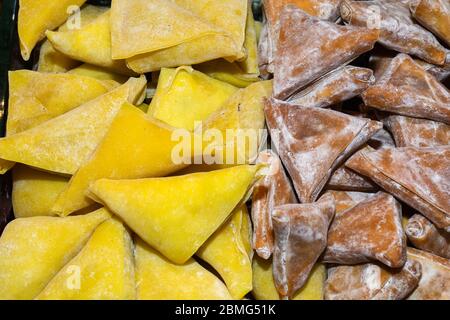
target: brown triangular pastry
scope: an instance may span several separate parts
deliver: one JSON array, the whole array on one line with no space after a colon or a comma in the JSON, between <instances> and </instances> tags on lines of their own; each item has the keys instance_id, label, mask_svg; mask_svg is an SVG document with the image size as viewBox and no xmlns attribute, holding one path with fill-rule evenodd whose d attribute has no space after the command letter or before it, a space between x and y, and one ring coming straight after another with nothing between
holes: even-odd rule
<instances>
[{"instance_id":1,"label":"brown triangular pastry","mask_svg":"<svg viewBox=\"0 0 450 320\"><path fill-rule=\"evenodd\" d=\"M371 85L375 84L375 78L371 69L351 66L343 66L331 72L305 89L295 94L289 98L290 102L303 106L312 107L327 107L348 100L361 94Z\"/></svg>"},{"instance_id":2,"label":"brown triangular pastry","mask_svg":"<svg viewBox=\"0 0 450 320\"><path fill-rule=\"evenodd\" d=\"M413 55L433 64L442 65L446 62L447 49L442 46L432 33L415 23L407 6L397 1L352 1L346 0L341 3L341 17L348 23L354 26L362 26L378 30L380 31L380 36L378 41L384 46L392 50Z\"/></svg>"},{"instance_id":3,"label":"brown triangular pastry","mask_svg":"<svg viewBox=\"0 0 450 320\"><path fill-rule=\"evenodd\" d=\"M253 189L252 200L252 210L251 210L253 225L253 240L252 242L253 248L260 257L267 260L271 255L273 251L273 229L271 216L273 208L281 205L297 203L297 199L279 158L273 151L262 151L259 157L262 161L269 164L268 173L264 178L259 180Z\"/></svg>"},{"instance_id":4,"label":"brown triangular pastry","mask_svg":"<svg viewBox=\"0 0 450 320\"><path fill-rule=\"evenodd\" d=\"M328 229L335 212L334 200L331 194L327 194L316 203L308 204L290 204L276 207L273 212L273 222L275 239L275 243L273 257L273 275L276 288L282 298L291 298L293 294L303 286L307 280L310 272L314 265L326 246Z\"/></svg>"},{"instance_id":5,"label":"brown triangular pastry","mask_svg":"<svg viewBox=\"0 0 450 320\"><path fill-rule=\"evenodd\" d=\"M336 214L328 234L328 239L327 248L324 254L323 260L328 263L353 264L377 260L392 268L402 267L406 260L406 240L401 223L402 215L400 203L395 198L388 194L383 192L378 193L347 210Z\"/></svg>"},{"instance_id":6,"label":"brown triangular pastry","mask_svg":"<svg viewBox=\"0 0 450 320\"><path fill-rule=\"evenodd\" d=\"M367 119L355 117L331 110L319 108L303 107L273 99L266 101L265 111L267 124L270 130L272 141L275 146L293 181L295 189L301 203L314 202L335 169L343 163L351 154L365 143L375 133L382 128L381 123Z\"/></svg>"},{"instance_id":7,"label":"brown triangular pastry","mask_svg":"<svg viewBox=\"0 0 450 320\"><path fill-rule=\"evenodd\" d=\"M264 11L266 19L266 24L268 28L268 70L273 74L273 62L276 55L276 48L279 35L280 21L280 17L285 6L288 5L292 5L302 10L306 13L324 20L335 21L339 18L339 7L341 0L264 0Z\"/></svg>"},{"instance_id":8,"label":"brown triangular pastry","mask_svg":"<svg viewBox=\"0 0 450 320\"><path fill-rule=\"evenodd\" d=\"M413 16L419 23L435 34L444 41L450 47L450 2L447 0L410 0L410 9Z\"/></svg>"},{"instance_id":9,"label":"brown triangular pastry","mask_svg":"<svg viewBox=\"0 0 450 320\"><path fill-rule=\"evenodd\" d=\"M376 150L389 147L394 147L396 146L394 140L391 135L387 130L383 129L381 129L371 137L367 143L369 146Z\"/></svg>"},{"instance_id":10,"label":"brown triangular pastry","mask_svg":"<svg viewBox=\"0 0 450 320\"><path fill-rule=\"evenodd\" d=\"M387 148L375 151L367 149L361 150L346 162L346 166L370 178L384 189L403 201L427 217L438 227L450 232L450 146L438 146L440 147L420 148L409 147L401 148Z\"/></svg>"},{"instance_id":11,"label":"brown triangular pastry","mask_svg":"<svg viewBox=\"0 0 450 320\"><path fill-rule=\"evenodd\" d=\"M446 145L450 144L450 126L443 123L430 120L414 118L396 115L394 115L382 120L394 137L395 141L397 147L429 147Z\"/></svg>"},{"instance_id":12,"label":"brown triangular pastry","mask_svg":"<svg viewBox=\"0 0 450 320\"><path fill-rule=\"evenodd\" d=\"M403 299L409 295L418 285L421 275L421 264L412 260L407 260L403 268L395 270L391 269L375 264L370 263L352 266L338 266L330 268L328 272L328 277L325 283L324 292L324 298L327 300L398 300Z\"/></svg>"},{"instance_id":13,"label":"brown triangular pastry","mask_svg":"<svg viewBox=\"0 0 450 320\"><path fill-rule=\"evenodd\" d=\"M435 227L430 221L420 214L415 214L409 219L405 228L405 232L410 242L416 247L422 250L427 251L450 260L450 233L441 230Z\"/></svg>"},{"instance_id":14,"label":"brown triangular pastry","mask_svg":"<svg viewBox=\"0 0 450 320\"><path fill-rule=\"evenodd\" d=\"M329 193L333 196L335 200L336 214L340 213L353 207L360 202L365 200L374 195L374 193L354 192L348 191L344 191L329 190L325 194Z\"/></svg>"},{"instance_id":15,"label":"brown triangular pastry","mask_svg":"<svg viewBox=\"0 0 450 320\"><path fill-rule=\"evenodd\" d=\"M328 182L326 187L327 189L338 190L352 191L369 192L378 191L378 186L366 177L359 174L343 165L336 170L333 174Z\"/></svg>"},{"instance_id":16,"label":"brown triangular pastry","mask_svg":"<svg viewBox=\"0 0 450 320\"><path fill-rule=\"evenodd\" d=\"M310 83L340 66L349 62L363 53L372 49L378 37L378 31L360 27L348 26L342 26L310 16L303 11L292 5L284 6L280 19L280 30L278 39L276 56L274 62L274 96L279 99L285 99L304 88Z\"/></svg>"},{"instance_id":17,"label":"brown triangular pastry","mask_svg":"<svg viewBox=\"0 0 450 320\"><path fill-rule=\"evenodd\" d=\"M390 63L386 68L382 76L378 78L376 83L365 91L362 96L366 105L381 110L413 117L430 119L447 123L450 123L450 91L434 77L427 72L410 57L404 54L398 54Z\"/></svg>"},{"instance_id":18,"label":"brown triangular pastry","mask_svg":"<svg viewBox=\"0 0 450 320\"><path fill-rule=\"evenodd\" d=\"M420 263L422 267L422 276L418 286L414 291L407 299L410 300L450 300L450 260L435 255L427 252L411 248L407 248L408 260L412 260Z\"/></svg>"}]
</instances>

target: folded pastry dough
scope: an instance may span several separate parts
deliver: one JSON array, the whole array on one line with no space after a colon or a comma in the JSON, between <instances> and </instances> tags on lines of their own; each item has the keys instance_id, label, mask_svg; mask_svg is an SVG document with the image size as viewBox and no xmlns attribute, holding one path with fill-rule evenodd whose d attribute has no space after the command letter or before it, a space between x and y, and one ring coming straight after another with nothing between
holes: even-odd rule
<instances>
[{"instance_id":1,"label":"folded pastry dough","mask_svg":"<svg viewBox=\"0 0 450 320\"><path fill-rule=\"evenodd\" d=\"M203 37L207 35L219 34L223 33L220 28L212 24L207 20L193 12L182 6L177 5L176 1L154 0L113 0L111 8L111 29L112 51L112 58L116 60L129 58L137 55L165 49Z\"/></svg>"},{"instance_id":2,"label":"folded pastry dough","mask_svg":"<svg viewBox=\"0 0 450 320\"><path fill-rule=\"evenodd\" d=\"M410 9L413 16L416 20L426 28L431 31L444 41L450 47L450 3L445 0L410 0Z\"/></svg>"},{"instance_id":3,"label":"folded pastry dough","mask_svg":"<svg viewBox=\"0 0 450 320\"><path fill-rule=\"evenodd\" d=\"M333 174L328 182L326 187L327 189L338 190L352 191L369 192L377 191L377 185L368 178L359 174L343 165L336 170Z\"/></svg>"},{"instance_id":4,"label":"folded pastry dough","mask_svg":"<svg viewBox=\"0 0 450 320\"><path fill-rule=\"evenodd\" d=\"M330 190L325 193L330 193L334 197L335 201L336 214L340 213L355 206L357 204L365 200L374 195L374 193L357 192L345 191L340 191Z\"/></svg>"},{"instance_id":5,"label":"folded pastry dough","mask_svg":"<svg viewBox=\"0 0 450 320\"><path fill-rule=\"evenodd\" d=\"M192 65L219 58L225 58L230 61L240 60L246 57L244 46L248 4L248 0L232 0L228 1L200 0L193 1L187 0L174 0L176 5L189 11L215 27L221 33L210 34L160 50L136 55L127 59L127 65L136 72L141 73L159 70L161 67L177 67L183 65ZM190 25L185 25L184 30L189 30Z\"/></svg>"},{"instance_id":6,"label":"folded pastry dough","mask_svg":"<svg viewBox=\"0 0 450 320\"><path fill-rule=\"evenodd\" d=\"M63 0L59 1L45 0L38 1L32 0L20 0L19 4L18 23L18 31L20 43L21 54L24 60L28 61L30 57L31 53L37 42L44 38L46 30L52 30L58 27L64 23L70 14L69 8L72 6L77 6L79 7L84 4L87 0Z\"/></svg>"},{"instance_id":7,"label":"folded pastry dough","mask_svg":"<svg viewBox=\"0 0 450 320\"><path fill-rule=\"evenodd\" d=\"M281 300L274 283L272 259L266 260L257 256L253 260L253 296L258 300ZM313 268L304 286L294 294L292 300L323 300L323 294L324 284L326 277L326 269L324 264L317 263Z\"/></svg>"},{"instance_id":8,"label":"folded pastry dough","mask_svg":"<svg viewBox=\"0 0 450 320\"><path fill-rule=\"evenodd\" d=\"M96 227L111 216L106 209L101 209L90 214L67 218L43 217L22 218L14 220L7 225L0 239L0 299L32 299L43 290L46 285L59 270L77 254L89 238Z\"/></svg>"},{"instance_id":9,"label":"folded pastry dough","mask_svg":"<svg viewBox=\"0 0 450 320\"><path fill-rule=\"evenodd\" d=\"M371 85L375 84L375 78L373 75L373 71L369 69L351 66L344 66L333 71L309 86L305 89L295 94L288 99L290 102L301 106L310 107L328 107L353 98L361 94Z\"/></svg>"},{"instance_id":10,"label":"folded pastry dough","mask_svg":"<svg viewBox=\"0 0 450 320\"><path fill-rule=\"evenodd\" d=\"M129 101L136 104L141 99L146 82L145 77L140 78L131 78L127 83L72 110L30 129L0 139L0 158L5 160L23 163L38 168L63 174L74 174L78 169L90 156L107 132L110 124L124 102Z\"/></svg>"},{"instance_id":11,"label":"folded pastry dough","mask_svg":"<svg viewBox=\"0 0 450 320\"><path fill-rule=\"evenodd\" d=\"M408 260L400 270L389 269L384 266L370 263L352 266L339 266L333 267L328 270L328 277L325 284L325 300L400 300L406 298L418 285L421 275L421 264L413 260Z\"/></svg>"},{"instance_id":12,"label":"folded pastry dough","mask_svg":"<svg viewBox=\"0 0 450 320\"><path fill-rule=\"evenodd\" d=\"M397 115L393 115L383 120L384 123L392 134L393 134L395 141L397 147L430 147L450 144L450 126L443 123L430 120L413 118Z\"/></svg>"},{"instance_id":13,"label":"folded pastry dough","mask_svg":"<svg viewBox=\"0 0 450 320\"><path fill-rule=\"evenodd\" d=\"M145 241L175 263L183 264L196 252L230 215L235 207L239 204L255 181L258 174L259 166L251 166L245 165L209 172L162 178L154 178L130 180L117 180L101 179L91 184L89 189L90 195L107 206L127 223L127 225Z\"/></svg>"},{"instance_id":14,"label":"folded pastry dough","mask_svg":"<svg viewBox=\"0 0 450 320\"><path fill-rule=\"evenodd\" d=\"M398 148L387 148L376 151L364 149L354 155L346 164L350 168L369 177L385 190L391 193L427 217L438 227L450 232L450 200L449 193L450 187L449 183L450 179L450 146L440 146L439 147L419 148L412 147Z\"/></svg>"},{"instance_id":15,"label":"folded pastry dough","mask_svg":"<svg viewBox=\"0 0 450 320\"><path fill-rule=\"evenodd\" d=\"M254 186L252 197L252 206L253 236L252 242L253 248L260 257L267 259L270 257L273 251L273 237L272 212L275 207L287 204L295 204L297 201L295 194L281 162L277 155L271 151L264 151L259 154L259 158L269 165L268 171L269 173Z\"/></svg>"},{"instance_id":16,"label":"folded pastry dough","mask_svg":"<svg viewBox=\"0 0 450 320\"><path fill-rule=\"evenodd\" d=\"M392 50L413 55L433 64L442 65L446 62L447 49L442 46L433 34L414 22L410 12L408 6L398 1L356 1L344 0L341 4L341 17L347 22L355 26L362 26L372 28L380 31L380 36L378 41L384 46Z\"/></svg>"},{"instance_id":17,"label":"folded pastry dough","mask_svg":"<svg viewBox=\"0 0 450 320\"><path fill-rule=\"evenodd\" d=\"M409 219L405 228L405 232L410 242L416 247L422 250L430 252L444 258L450 259L450 235L449 233L438 229L427 219L424 216L416 214Z\"/></svg>"},{"instance_id":18,"label":"folded pastry dough","mask_svg":"<svg viewBox=\"0 0 450 320\"><path fill-rule=\"evenodd\" d=\"M107 130L106 134L100 144L70 180L68 186L59 196L53 208L53 212L64 216L95 203L84 194L91 183L102 178L120 179L165 176L182 168L187 165L173 162L172 152L178 142L172 139L174 128L152 118L134 106L126 103L121 108ZM130 148L131 145L140 147ZM190 155L184 155L190 159Z\"/></svg>"},{"instance_id":19,"label":"folded pastry dough","mask_svg":"<svg viewBox=\"0 0 450 320\"><path fill-rule=\"evenodd\" d=\"M77 30L61 31L56 32L50 31L46 31L46 36L56 50L73 59L110 69L118 73L126 75L133 75L133 72L126 67L125 60L113 60L111 50L111 32L110 19L111 11L108 10L93 21Z\"/></svg>"},{"instance_id":20,"label":"folded pastry dough","mask_svg":"<svg viewBox=\"0 0 450 320\"><path fill-rule=\"evenodd\" d=\"M366 90L362 96L366 105L374 108L407 116L430 119L450 124L450 93L448 89L410 57L404 54L398 54L385 69L381 76L377 78L377 82Z\"/></svg>"},{"instance_id":21,"label":"folded pastry dough","mask_svg":"<svg viewBox=\"0 0 450 320\"><path fill-rule=\"evenodd\" d=\"M13 176L12 203L15 217L17 218L37 216L48 216L53 214L51 210L58 196L64 189L67 185L69 179L65 177L36 170L24 165L16 165L13 171Z\"/></svg>"},{"instance_id":22,"label":"folded pastry dough","mask_svg":"<svg viewBox=\"0 0 450 320\"><path fill-rule=\"evenodd\" d=\"M250 245L251 231L251 222L245 204L240 206L233 212L231 216L200 248L195 255L205 261L217 271L224 280L233 299L241 299L252 290L252 267L251 260L253 252Z\"/></svg>"},{"instance_id":23,"label":"folded pastry dough","mask_svg":"<svg viewBox=\"0 0 450 320\"><path fill-rule=\"evenodd\" d=\"M40 72L66 72L80 65L81 63L55 50L50 42L46 39L41 46L39 51L38 70ZM84 5L79 13L74 13L74 15L80 15L77 17L73 16L74 22L79 23L79 27L85 26L94 20L103 13L109 9L105 7L90 5ZM66 22L58 28L58 31L68 31L73 25Z\"/></svg>"},{"instance_id":24,"label":"folded pastry dough","mask_svg":"<svg viewBox=\"0 0 450 320\"><path fill-rule=\"evenodd\" d=\"M304 88L313 81L342 65L349 62L363 53L372 49L378 38L378 31L362 27L348 26L342 26L310 16L303 11L292 5L286 5L283 10L280 19L280 31L277 46L277 51L274 63L274 96L279 99L285 99Z\"/></svg>"},{"instance_id":25,"label":"folded pastry dough","mask_svg":"<svg viewBox=\"0 0 450 320\"><path fill-rule=\"evenodd\" d=\"M237 88L227 83L211 78L204 74L189 67L180 67L176 69L162 68L160 74L158 84L155 94L149 107L148 114L167 123L173 127L182 128L193 130L196 122L205 120L213 113L218 110L237 89Z\"/></svg>"},{"instance_id":26,"label":"folded pastry dough","mask_svg":"<svg viewBox=\"0 0 450 320\"><path fill-rule=\"evenodd\" d=\"M355 264L365 262L372 260L377 260L391 267L395 268L402 267L406 261L406 240L401 223L402 215L400 203L397 202L393 196L383 192L379 192L365 200L364 200L347 210L337 213L328 233L328 241L326 250L324 254L323 261L328 263L351 264Z\"/></svg>"},{"instance_id":27,"label":"folded pastry dough","mask_svg":"<svg viewBox=\"0 0 450 320\"><path fill-rule=\"evenodd\" d=\"M225 285L213 274L204 268L197 262L193 259L189 259L185 264L175 264L150 247L141 239L137 239L136 244L135 258L136 262L136 273L137 295L137 300L231 300L232 298Z\"/></svg>"},{"instance_id":28,"label":"folded pastry dough","mask_svg":"<svg viewBox=\"0 0 450 320\"><path fill-rule=\"evenodd\" d=\"M381 123L367 119L355 117L331 110L312 107L303 107L273 99L266 101L265 111L267 124L274 144L293 181L297 195L302 203L313 202L317 197L335 169L343 163L349 155L360 147L375 133L382 128Z\"/></svg>"},{"instance_id":29,"label":"folded pastry dough","mask_svg":"<svg viewBox=\"0 0 450 320\"><path fill-rule=\"evenodd\" d=\"M128 77L115 73L107 69L97 66L84 63L78 67L74 68L67 72L69 74L80 75L89 77L101 80L107 80L105 81L111 80L121 84L125 83L128 79Z\"/></svg>"},{"instance_id":30,"label":"folded pastry dough","mask_svg":"<svg viewBox=\"0 0 450 320\"><path fill-rule=\"evenodd\" d=\"M135 299L135 285L133 248L133 244L130 236L122 223L114 219L109 219L98 226L89 240L79 253L64 266L47 285L43 291L35 298L38 300L126 300ZM72 279L76 276L80 277L76 281Z\"/></svg>"},{"instance_id":31,"label":"folded pastry dough","mask_svg":"<svg viewBox=\"0 0 450 320\"><path fill-rule=\"evenodd\" d=\"M253 14L251 7L251 3L249 0L249 4L247 12L247 16L245 34L244 48L246 53L246 58L242 61L238 61L237 63L244 73L256 77L259 75L258 57L257 46L257 33L254 19Z\"/></svg>"},{"instance_id":32,"label":"folded pastry dough","mask_svg":"<svg viewBox=\"0 0 450 320\"><path fill-rule=\"evenodd\" d=\"M409 300L450 300L450 264L449 260L437 256L430 253L412 248L408 248L408 258L421 264L422 268L422 276L418 286L411 295L406 298Z\"/></svg>"},{"instance_id":33,"label":"folded pastry dough","mask_svg":"<svg viewBox=\"0 0 450 320\"><path fill-rule=\"evenodd\" d=\"M11 135L35 126L62 114L100 96L117 87L119 84L109 81L102 81L83 76L66 74L53 74L37 72L27 70L9 71L9 94L7 128L7 135Z\"/></svg>"},{"instance_id":34,"label":"folded pastry dough","mask_svg":"<svg viewBox=\"0 0 450 320\"><path fill-rule=\"evenodd\" d=\"M327 246L327 235L329 226L334 216L335 212L334 197L330 194L326 194L314 204L291 204L275 207L272 214L274 233L273 272L275 285L282 299L290 299L296 291L303 287L314 265Z\"/></svg>"}]
</instances>

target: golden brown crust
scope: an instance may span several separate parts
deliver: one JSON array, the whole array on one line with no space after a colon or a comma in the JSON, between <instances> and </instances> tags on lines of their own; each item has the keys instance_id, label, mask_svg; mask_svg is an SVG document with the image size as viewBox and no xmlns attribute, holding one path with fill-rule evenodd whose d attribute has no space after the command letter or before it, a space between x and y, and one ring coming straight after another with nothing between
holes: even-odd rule
<instances>
[{"instance_id":1,"label":"golden brown crust","mask_svg":"<svg viewBox=\"0 0 450 320\"><path fill-rule=\"evenodd\" d=\"M253 234L253 248L260 257L267 260L271 255L273 251L273 229L271 215L274 207L286 204L293 204L297 202L294 192L285 172L280 160L276 154L270 151L265 151L260 154L260 158L264 158L263 161L269 164L269 174L262 179L255 185L252 197L252 206Z\"/></svg>"},{"instance_id":2,"label":"golden brown crust","mask_svg":"<svg viewBox=\"0 0 450 320\"><path fill-rule=\"evenodd\" d=\"M378 78L376 83L365 91L362 96L365 104L377 109L412 117L423 118L442 122L450 124L450 91L434 77L427 72L410 57L404 54L400 54L390 61L382 76Z\"/></svg>"},{"instance_id":3,"label":"golden brown crust","mask_svg":"<svg viewBox=\"0 0 450 320\"><path fill-rule=\"evenodd\" d=\"M396 115L383 119L383 122L387 127L394 137L397 147L430 147L450 144L450 126L443 123L430 120L414 118Z\"/></svg>"},{"instance_id":4,"label":"golden brown crust","mask_svg":"<svg viewBox=\"0 0 450 320\"><path fill-rule=\"evenodd\" d=\"M295 292L301 288L305 283L314 265L326 246L328 228L335 212L334 199L331 194L327 194L317 202L312 204L303 204L287 205L276 207L273 212L273 220L275 239L275 243L273 257L273 272L275 285L279 293L282 298L291 298Z\"/></svg>"},{"instance_id":5,"label":"golden brown crust","mask_svg":"<svg viewBox=\"0 0 450 320\"><path fill-rule=\"evenodd\" d=\"M445 146L427 148L388 148L375 151L364 149L358 152L346 162L346 166L370 178L384 189L403 201L424 215L440 228L450 232L450 187L449 183L450 179L450 146Z\"/></svg>"},{"instance_id":6,"label":"golden brown crust","mask_svg":"<svg viewBox=\"0 0 450 320\"><path fill-rule=\"evenodd\" d=\"M409 219L405 229L405 232L409 240L416 248L433 253L444 258L450 259L450 233L437 229L431 222L421 215L416 214Z\"/></svg>"},{"instance_id":7,"label":"golden brown crust","mask_svg":"<svg viewBox=\"0 0 450 320\"><path fill-rule=\"evenodd\" d=\"M267 124L269 128L273 142L294 183L294 187L301 203L313 202L317 197L335 169L343 163L345 159L360 147L375 133L381 129L381 123L362 118L358 118L328 109L303 107L273 99L266 101L265 111Z\"/></svg>"},{"instance_id":8,"label":"golden brown crust","mask_svg":"<svg viewBox=\"0 0 450 320\"><path fill-rule=\"evenodd\" d=\"M446 61L447 51L434 36L433 34L414 22L408 7L401 3L392 1L354 1L344 0L341 5L341 16L344 20L352 25L372 28L380 31L380 37L378 41L384 46L392 50L409 54L414 55L428 62L439 65L443 65Z\"/></svg>"},{"instance_id":9,"label":"golden brown crust","mask_svg":"<svg viewBox=\"0 0 450 320\"><path fill-rule=\"evenodd\" d=\"M324 254L323 260L328 263L350 264L354 264L376 260L380 261L390 267L402 267L406 261L406 240L401 223L401 205L390 195L383 192L379 192L366 200L360 202L352 208L337 214L329 230L327 248Z\"/></svg>"},{"instance_id":10,"label":"golden brown crust","mask_svg":"<svg viewBox=\"0 0 450 320\"><path fill-rule=\"evenodd\" d=\"M310 16L292 5L285 6L280 18L280 29L274 66L274 96L279 99L285 99L305 87L312 82L338 67L347 63L363 53L372 49L378 37L378 31L360 27L348 26L342 26Z\"/></svg>"}]
</instances>

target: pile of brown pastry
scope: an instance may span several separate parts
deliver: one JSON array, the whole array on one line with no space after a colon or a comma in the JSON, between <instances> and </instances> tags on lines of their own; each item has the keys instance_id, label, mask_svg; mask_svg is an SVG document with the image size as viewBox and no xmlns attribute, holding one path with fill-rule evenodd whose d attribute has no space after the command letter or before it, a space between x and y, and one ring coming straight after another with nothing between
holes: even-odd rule
<instances>
[{"instance_id":1,"label":"pile of brown pastry","mask_svg":"<svg viewBox=\"0 0 450 320\"><path fill-rule=\"evenodd\" d=\"M442 82L450 73L450 3L445 0L378 0L374 1L324 0L313 1L295 0L266 0L264 4L265 22L259 44L259 63L263 75L274 78L273 96L265 102L266 121L277 153L266 153L274 172L258 183L253 192L252 214L254 226L253 244L258 256L255 263L268 269L271 258L275 286L281 298L295 299L308 283L319 263L326 263L328 273L324 288L324 299L450 299L450 92ZM263 288L254 287L255 295L264 298Z\"/></svg>"}]
</instances>

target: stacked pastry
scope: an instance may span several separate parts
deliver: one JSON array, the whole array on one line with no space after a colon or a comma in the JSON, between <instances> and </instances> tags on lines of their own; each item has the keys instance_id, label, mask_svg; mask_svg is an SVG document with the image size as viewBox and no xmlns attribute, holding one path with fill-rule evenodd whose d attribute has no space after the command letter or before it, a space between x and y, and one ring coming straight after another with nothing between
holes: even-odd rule
<instances>
[{"instance_id":1,"label":"stacked pastry","mask_svg":"<svg viewBox=\"0 0 450 320\"><path fill-rule=\"evenodd\" d=\"M273 96L265 102L266 120L277 155L269 154L272 164L281 170L259 181L253 195L254 248L257 254L256 268L272 268L275 293L270 295L262 284L255 286L256 295L262 298L272 298L299 299L323 264L328 268L324 288L324 299L450 299L450 157L450 91L439 81L447 78L450 63L449 56L450 5L445 1L408 0L346 1L266 0L264 4L266 22L259 45L261 73L266 77L273 75Z\"/></svg>"},{"instance_id":2,"label":"stacked pastry","mask_svg":"<svg viewBox=\"0 0 450 320\"><path fill-rule=\"evenodd\" d=\"M12 203L15 217L0 235L0 299L450 299L450 93L442 83L450 73L449 49L450 9L447 1L403 0L352 1L330 0L264 0L264 23L255 22L249 0L113 0L110 9L84 5L82 0L39 1L21 0L18 27L23 59L38 56L37 71L24 70L10 71L7 128L6 137L0 139L0 173L13 172ZM265 149L268 128L271 149Z\"/></svg>"}]
</instances>

